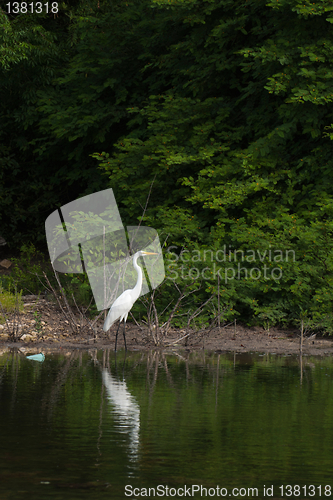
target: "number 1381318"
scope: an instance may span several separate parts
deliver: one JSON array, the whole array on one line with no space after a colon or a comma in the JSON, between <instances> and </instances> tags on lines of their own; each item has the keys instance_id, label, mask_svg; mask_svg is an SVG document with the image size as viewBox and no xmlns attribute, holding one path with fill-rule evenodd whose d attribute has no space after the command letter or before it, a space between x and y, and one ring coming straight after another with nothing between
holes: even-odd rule
<instances>
[{"instance_id":1,"label":"number 1381318","mask_svg":"<svg viewBox=\"0 0 333 500\"><path fill-rule=\"evenodd\" d=\"M50 13L57 14L59 9L58 6L58 2L45 2L47 3L39 2L8 2L6 5L8 14L13 14L36 13Z\"/></svg>"}]
</instances>

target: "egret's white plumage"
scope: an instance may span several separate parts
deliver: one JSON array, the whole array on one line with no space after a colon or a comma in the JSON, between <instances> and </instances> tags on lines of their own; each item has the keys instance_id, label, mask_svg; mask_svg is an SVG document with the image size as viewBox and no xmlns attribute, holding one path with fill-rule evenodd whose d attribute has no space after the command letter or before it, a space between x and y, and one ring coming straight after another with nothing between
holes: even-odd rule
<instances>
[{"instance_id":1,"label":"egret's white plumage","mask_svg":"<svg viewBox=\"0 0 333 500\"><path fill-rule=\"evenodd\" d=\"M124 321L124 333L123 331L125 345L125 349L127 349L126 345L125 332L125 326L129 311L130 311L136 301L139 297L141 293L142 285L142 271L141 267L137 264L137 260L140 256L149 255L157 255L156 253L143 251L138 251L133 258L133 265L137 272L138 276L137 282L134 288L126 290L118 297L112 305L105 320L103 328L105 332L119 319L119 325L116 333L115 350L117 345L117 339L119 328L121 321Z\"/></svg>"}]
</instances>

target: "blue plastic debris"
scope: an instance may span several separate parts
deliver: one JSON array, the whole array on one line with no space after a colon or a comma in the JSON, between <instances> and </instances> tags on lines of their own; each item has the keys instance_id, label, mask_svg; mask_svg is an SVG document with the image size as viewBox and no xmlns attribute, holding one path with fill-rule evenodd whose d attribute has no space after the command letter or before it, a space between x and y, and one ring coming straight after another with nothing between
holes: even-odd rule
<instances>
[{"instance_id":1,"label":"blue plastic debris","mask_svg":"<svg viewBox=\"0 0 333 500\"><path fill-rule=\"evenodd\" d=\"M43 353L39 353L39 354L27 356L25 357L28 359L37 361L42 362L45 360L45 355Z\"/></svg>"}]
</instances>

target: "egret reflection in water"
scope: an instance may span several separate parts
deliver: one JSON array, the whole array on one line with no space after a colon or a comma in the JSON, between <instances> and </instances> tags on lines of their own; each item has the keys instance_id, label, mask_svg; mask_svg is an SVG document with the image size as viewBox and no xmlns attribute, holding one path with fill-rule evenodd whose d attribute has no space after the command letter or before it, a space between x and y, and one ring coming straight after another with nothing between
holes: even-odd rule
<instances>
[{"instance_id":1,"label":"egret reflection in water","mask_svg":"<svg viewBox=\"0 0 333 500\"><path fill-rule=\"evenodd\" d=\"M107 369L102 369L102 379L106 389L108 398L114 409L114 413L119 417L119 431L128 435L130 440L130 454L131 458L136 460L138 457L139 437L140 423L140 407L128 389L125 380L121 381L111 375Z\"/></svg>"}]
</instances>

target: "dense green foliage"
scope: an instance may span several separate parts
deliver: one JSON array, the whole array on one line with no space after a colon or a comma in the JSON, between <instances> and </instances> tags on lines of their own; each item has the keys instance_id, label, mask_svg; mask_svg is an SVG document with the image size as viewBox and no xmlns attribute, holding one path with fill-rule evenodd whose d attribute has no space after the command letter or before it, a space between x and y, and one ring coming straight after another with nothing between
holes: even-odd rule
<instances>
[{"instance_id":1,"label":"dense green foliage","mask_svg":"<svg viewBox=\"0 0 333 500\"><path fill-rule=\"evenodd\" d=\"M218 293L226 321L236 316L250 323L256 319L265 324L299 322L302 317L332 333L333 266L331 153L332 51L333 6L329 0L315 2L226 0L163 0L105 1L81 0L74 8L62 3L58 17L42 14L20 15L13 19L1 12L0 131L0 232L13 244L34 238L43 243L43 221L55 208L79 196L112 186L125 224L136 224L152 188L143 223L159 230L164 246L169 278L157 296L162 311L175 296L174 280L182 290L187 283L199 291L191 296L192 303L182 306L186 318L212 294L216 294L201 318L206 322L216 315Z\"/></svg>"}]
</instances>

